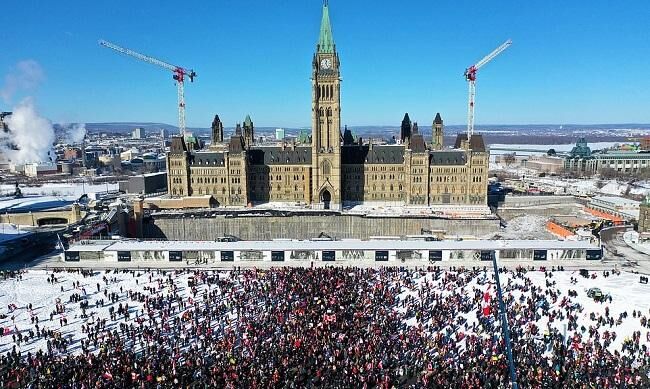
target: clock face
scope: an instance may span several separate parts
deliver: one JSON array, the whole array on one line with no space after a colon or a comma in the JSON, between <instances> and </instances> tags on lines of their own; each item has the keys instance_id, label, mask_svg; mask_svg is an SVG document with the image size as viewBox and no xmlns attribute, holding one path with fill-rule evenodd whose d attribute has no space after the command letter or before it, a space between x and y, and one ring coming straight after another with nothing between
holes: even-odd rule
<instances>
[{"instance_id":1,"label":"clock face","mask_svg":"<svg viewBox=\"0 0 650 389\"><path fill-rule=\"evenodd\" d=\"M332 63L331 59L327 58L321 60L321 68L324 69L331 69L332 65Z\"/></svg>"}]
</instances>

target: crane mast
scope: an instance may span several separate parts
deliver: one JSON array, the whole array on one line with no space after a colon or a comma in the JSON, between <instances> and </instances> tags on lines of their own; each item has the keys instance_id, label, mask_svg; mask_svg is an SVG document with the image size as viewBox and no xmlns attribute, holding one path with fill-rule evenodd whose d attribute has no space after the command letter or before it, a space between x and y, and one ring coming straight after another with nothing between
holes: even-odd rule
<instances>
[{"instance_id":1,"label":"crane mast","mask_svg":"<svg viewBox=\"0 0 650 389\"><path fill-rule=\"evenodd\" d=\"M469 85L468 112L468 121L467 130L468 146L474 131L474 117L475 95L476 94L475 89L476 78L478 70L508 48L513 42L509 39L475 64L466 69L464 75Z\"/></svg>"},{"instance_id":2,"label":"crane mast","mask_svg":"<svg viewBox=\"0 0 650 389\"><path fill-rule=\"evenodd\" d=\"M179 126L179 131L181 136L185 137L186 128L185 121L185 110L184 87L184 83L187 76L192 83L197 74L193 70L189 70L182 67L170 64L150 56L142 54L127 48L122 47L110 42L100 39L99 44L103 46L145 62L161 67L170 71L173 73L173 78L176 82L177 86L178 110Z\"/></svg>"}]
</instances>

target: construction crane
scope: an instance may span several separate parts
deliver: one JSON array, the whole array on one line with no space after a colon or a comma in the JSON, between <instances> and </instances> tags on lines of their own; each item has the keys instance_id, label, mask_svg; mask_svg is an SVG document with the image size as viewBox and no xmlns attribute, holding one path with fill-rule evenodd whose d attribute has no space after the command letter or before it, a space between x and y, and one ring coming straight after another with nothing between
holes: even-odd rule
<instances>
[{"instance_id":1,"label":"construction crane","mask_svg":"<svg viewBox=\"0 0 650 389\"><path fill-rule=\"evenodd\" d=\"M468 144L470 144L470 140L473 135L474 129L474 117L475 95L475 86L477 73L480 68L489 62L509 47L513 42L509 39L477 63L466 69L464 75L469 84L468 120L467 132Z\"/></svg>"},{"instance_id":2,"label":"construction crane","mask_svg":"<svg viewBox=\"0 0 650 389\"><path fill-rule=\"evenodd\" d=\"M186 127L185 124L185 110L184 87L184 83L187 76L192 83L197 74L193 70L189 70L179 66L173 65L157 59L114 44L104 40L99 40L100 45L114 50L118 52L135 58L145 62L165 68L173 73L173 78L176 82L178 95L179 132L184 139Z\"/></svg>"}]
</instances>

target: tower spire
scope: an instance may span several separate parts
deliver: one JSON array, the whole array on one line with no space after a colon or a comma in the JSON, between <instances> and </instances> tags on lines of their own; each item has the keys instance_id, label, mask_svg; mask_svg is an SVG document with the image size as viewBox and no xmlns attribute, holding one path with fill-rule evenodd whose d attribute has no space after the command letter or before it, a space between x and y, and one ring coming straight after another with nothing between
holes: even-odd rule
<instances>
[{"instance_id":1,"label":"tower spire","mask_svg":"<svg viewBox=\"0 0 650 389\"><path fill-rule=\"evenodd\" d=\"M334 53L334 43L331 26L329 15L328 4L328 0L324 0L323 5L322 17L320 31L318 46L318 53Z\"/></svg>"}]
</instances>

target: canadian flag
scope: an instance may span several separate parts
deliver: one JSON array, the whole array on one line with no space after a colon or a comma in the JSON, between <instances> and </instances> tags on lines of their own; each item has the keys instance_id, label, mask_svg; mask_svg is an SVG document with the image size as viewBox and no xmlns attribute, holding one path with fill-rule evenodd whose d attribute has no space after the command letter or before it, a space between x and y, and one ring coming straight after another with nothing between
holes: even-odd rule
<instances>
[{"instance_id":1,"label":"canadian flag","mask_svg":"<svg viewBox=\"0 0 650 389\"><path fill-rule=\"evenodd\" d=\"M482 311L484 316L489 316L491 313L491 306L490 304L491 300L491 296L488 288L488 290L483 294L482 305Z\"/></svg>"}]
</instances>

